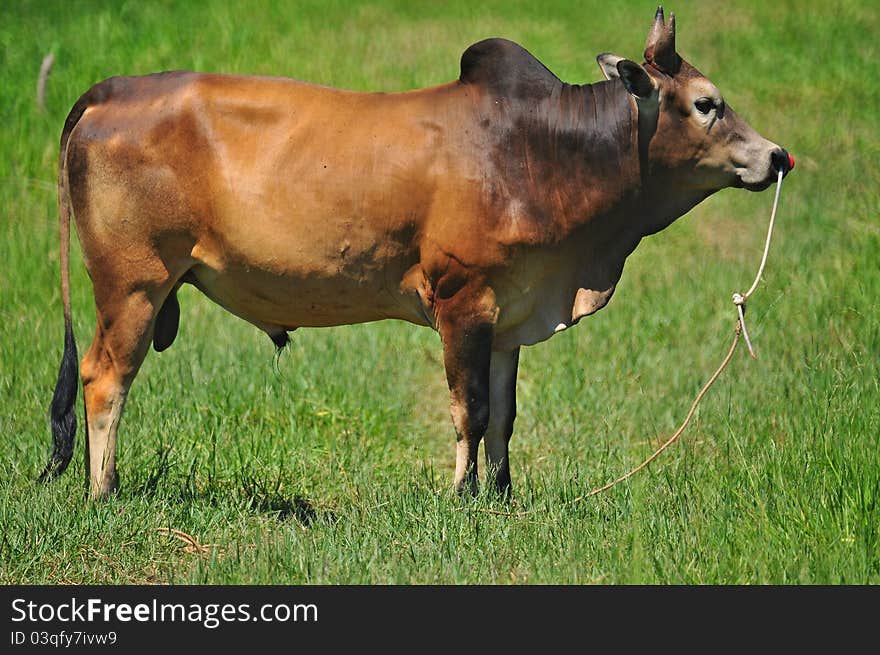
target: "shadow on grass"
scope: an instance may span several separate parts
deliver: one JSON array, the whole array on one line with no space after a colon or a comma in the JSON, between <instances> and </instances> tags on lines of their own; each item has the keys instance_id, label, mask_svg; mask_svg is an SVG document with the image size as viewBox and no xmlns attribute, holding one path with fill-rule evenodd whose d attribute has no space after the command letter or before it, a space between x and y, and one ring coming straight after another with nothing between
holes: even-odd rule
<instances>
[{"instance_id":1,"label":"shadow on grass","mask_svg":"<svg viewBox=\"0 0 880 655\"><path fill-rule=\"evenodd\" d=\"M309 500L299 496L295 496L288 498L280 494L274 494L269 496L259 495L249 497L249 505L261 514L274 514L277 519L282 522L293 518L303 525L308 526L318 519L319 515L313 504ZM325 520L334 520L333 513L323 512L320 516Z\"/></svg>"},{"instance_id":2,"label":"shadow on grass","mask_svg":"<svg viewBox=\"0 0 880 655\"><path fill-rule=\"evenodd\" d=\"M148 469L135 474L136 478L127 489L127 495L133 498L159 499L175 504L203 503L213 507L234 504L244 507L254 514L269 515L281 522L293 519L307 527L317 520L332 522L337 518L331 511L319 511L311 501L304 497L284 490L286 473L280 469L273 478L269 478L264 471L261 476L251 470L243 469L234 472L231 477L220 477L211 471L205 479L198 475L199 467L196 462L192 463L187 474L181 475L179 468L170 458L170 447L157 452Z\"/></svg>"}]
</instances>

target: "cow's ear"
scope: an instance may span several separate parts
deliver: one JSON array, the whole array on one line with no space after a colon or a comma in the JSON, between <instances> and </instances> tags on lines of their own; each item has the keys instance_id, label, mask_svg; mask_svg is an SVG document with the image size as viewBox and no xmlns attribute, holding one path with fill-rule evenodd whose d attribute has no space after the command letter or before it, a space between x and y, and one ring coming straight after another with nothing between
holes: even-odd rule
<instances>
[{"instance_id":1,"label":"cow's ear","mask_svg":"<svg viewBox=\"0 0 880 655\"><path fill-rule=\"evenodd\" d=\"M658 88L657 84L642 66L633 61L625 59L620 59L616 64L616 68L619 76L627 90L637 99L644 100L650 99Z\"/></svg>"},{"instance_id":2,"label":"cow's ear","mask_svg":"<svg viewBox=\"0 0 880 655\"><path fill-rule=\"evenodd\" d=\"M606 80L609 80L620 77L617 67L618 62L625 58L609 53L602 53L597 56L597 62Z\"/></svg>"}]
</instances>

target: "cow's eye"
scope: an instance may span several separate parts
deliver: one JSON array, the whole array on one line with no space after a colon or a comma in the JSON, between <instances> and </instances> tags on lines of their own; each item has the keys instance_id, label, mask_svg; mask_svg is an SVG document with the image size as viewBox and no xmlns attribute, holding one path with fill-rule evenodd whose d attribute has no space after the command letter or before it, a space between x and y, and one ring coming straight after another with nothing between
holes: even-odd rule
<instances>
[{"instance_id":1,"label":"cow's eye","mask_svg":"<svg viewBox=\"0 0 880 655\"><path fill-rule=\"evenodd\" d=\"M694 104L696 108L700 113L705 115L715 108L715 102L709 98L699 98Z\"/></svg>"}]
</instances>

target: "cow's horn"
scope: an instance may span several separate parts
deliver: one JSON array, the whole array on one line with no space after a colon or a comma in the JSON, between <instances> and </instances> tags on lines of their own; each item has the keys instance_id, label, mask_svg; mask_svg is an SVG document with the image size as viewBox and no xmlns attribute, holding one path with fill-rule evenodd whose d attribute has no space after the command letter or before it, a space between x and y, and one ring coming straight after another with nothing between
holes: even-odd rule
<instances>
[{"instance_id":1,"label":"cow's horn","mask_svg":"<svg viewBox=\"0 0 880 655\"><path fill-rule=\"evenodd\" d=\"M680 61L675 49L675 15L671 12L669 22L665 22L662 6L658 6L654 20L646 42L644 55L647 62L652 63L666 72L674 74L678 69Z\"/></svg>"}]
</instances>

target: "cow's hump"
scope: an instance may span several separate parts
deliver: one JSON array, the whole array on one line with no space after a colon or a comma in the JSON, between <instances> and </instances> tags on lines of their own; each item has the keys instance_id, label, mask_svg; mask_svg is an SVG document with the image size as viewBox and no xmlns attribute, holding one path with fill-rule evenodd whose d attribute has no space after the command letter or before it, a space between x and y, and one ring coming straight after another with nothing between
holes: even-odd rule
<instances>
[{"instance_id":1,"label":"cow's hump","mask_svg":"<svg viewBox=\"0 0 880 655\"><path fill-rule=\"evenodd\" d=\"M560 80L528 51L516 43L502 38L491 38L473 44L462 54L460 82L482 86L494 95L517 98L545 97Z\"/></svg>"}]
</instances>

